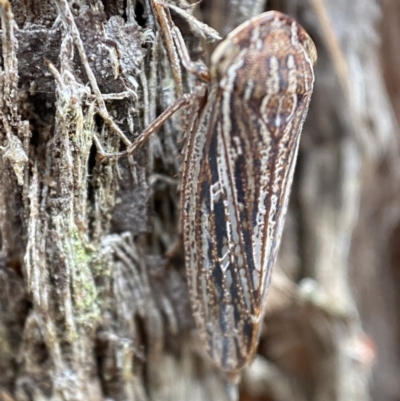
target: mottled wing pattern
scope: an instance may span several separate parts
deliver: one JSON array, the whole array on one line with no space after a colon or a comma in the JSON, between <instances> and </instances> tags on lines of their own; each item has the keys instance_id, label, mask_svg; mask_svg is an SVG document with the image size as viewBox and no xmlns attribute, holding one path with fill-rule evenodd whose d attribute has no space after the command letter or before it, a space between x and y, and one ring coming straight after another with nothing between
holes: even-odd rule
<instances>
[{"instance_id":1,"label":"mottled wing pattern","mask_svg":"<svg viewBox=\"0 0 400 401\"><path fill-rule=\"evenodd\" d=\"M222 369L229 372L242 368L252 357L256 349L266 292L281 236L296 159L302 125L307 112L313 85L313 44L303 29L291 17L276 12L264 14L244 24L229 35L214 52L211 71L213 80L209 96L198 125L191 136L186 149L182 189L182 217L187 273L193 312L200 337L210 357Z\"/></svg>"}]
</instances>

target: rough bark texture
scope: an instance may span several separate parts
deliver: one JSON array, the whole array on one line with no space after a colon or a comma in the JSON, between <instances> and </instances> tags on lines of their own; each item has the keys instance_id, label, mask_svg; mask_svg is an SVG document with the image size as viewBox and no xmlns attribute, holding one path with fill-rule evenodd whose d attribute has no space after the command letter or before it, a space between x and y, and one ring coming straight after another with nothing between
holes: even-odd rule
<instances>
[{"instance_id":1,"label":"rough bark texture","mask_svg":"<svg viewBox=\"0 0 400 401\"><path fill-rule=\"evenodd\" d=\"M176 115L131 158L102 162L97 151L99 144L109 153L123 149L179 95L161 29L149 0L74 0L0 1L1 20L0 93L0 400L225 400L226 396L220 375L202 355L198 347L190 309L182 257L179 252L167 262L161 257L178 239L179 171L183 116ZM290 13L310 32L318 48L315 92L304 132L279 261L274 273L258 355L243 375L240 400L306 401L400 400L400 362L399 275L400 201L398 126L393 109L400 115L398 50L400 9L396 2L368 0L272 0L268 2L251 0L203 1L193 14L224 35L247 18L269 8ZM189 16L171 9L172 17L183 34L193 59L201 57L201 47L209 47L197 37L204 27L196 28ZM183 70L183 92L192 90L194 79ZM191 15L192 8L183 0L171 2Z\"/></svg>"}]
</instances>

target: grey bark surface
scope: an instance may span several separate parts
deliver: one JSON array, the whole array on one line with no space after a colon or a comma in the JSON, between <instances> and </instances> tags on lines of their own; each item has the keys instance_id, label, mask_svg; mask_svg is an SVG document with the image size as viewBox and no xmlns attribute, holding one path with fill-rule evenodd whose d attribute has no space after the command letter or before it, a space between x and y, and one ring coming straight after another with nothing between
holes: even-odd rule
<instances>
[{"instance_id":1,"label":"grey bark surface","mask_svg":"<svg viewBox=\"0 0 400 401\"><path fill-rule=\"evenodd\" d=\"M98 146L111 153L123 149L180 95L163 35L150 0L106 1L65 0L13 1L0 0L1 23L0 96L0 400L100 400L133 401L140 400L226 400L222 377L200 352L192 319L181 250L168 260L162 256L179 240L179 173L185 113L177 114L132 157L105 161L99 157ZM224 35L249 17L270 8L292 14L310 33L318 48L315 91L304 131L283 241L268 300L258 354L251 366L243 371L240 400L309 401L398 401L400 392L400 342L398 250L400 200L398 127L392 104L398 113L400 86L393 59L396 35L390 29L400 17L400 10L387 1L363 0L319 0L223 1L205 0L195 9L183 0L170 1L172 18L182 33L193 59L208 58L211 45L198 37L201 30L209 40L213 32L194 24L191 14ZM192 91L195 79L182 69L184 93ZM388 24L378 28L382 12Z\"/></svg>"}]
</instances>

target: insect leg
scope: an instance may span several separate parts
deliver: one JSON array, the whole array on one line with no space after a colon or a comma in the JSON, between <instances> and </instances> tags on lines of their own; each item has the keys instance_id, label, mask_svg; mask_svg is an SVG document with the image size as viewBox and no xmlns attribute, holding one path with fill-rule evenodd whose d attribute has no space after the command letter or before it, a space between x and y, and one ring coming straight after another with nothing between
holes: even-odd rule
<instances>
[{"instance_id":1,"label":"insect leg","mask_svg":"<svg viewBox=\"0 0 400 401\"><path fill-rule=\"evenodd\" d=\"M189 73L191 73L199 78L203 81L210 82L210 77L208 69L202 62L193 62L190 58L189 53L184 40L180 31L175 25L171 17L168 5L160 3L156 0L153 0L153 6L156 12L163 33L164 39L167 45L167 49L171 62L172 69L176 63L176 50L178 51L182 64ZM173 42L175 46L170 47Z\"/></svg>"},{"instance_id":2,"label":"insect leg","mask_svg":"<svg viewBox=\"0 0 400 401\"><path fill-rule=\"evenodd\" d=\"M177 56L176 49L172 38L171 27L175 25L173 25L171 17L169 13L169 9L162 4L156 0L152 0L151 3L153 11L157 19L158 24L162 33L168 56L176 88L177 97L181 97L183 93L182 77L181 72L178 55Z\"/></svg>"},{"instance_id":3,"label":"insect leg","mask_svg":"<svg viewBox=\"0 0 400 401\"><path fill-rule=\"evenodd\" d=\"M101 146L96 142L98 149L100 160L113 158L117 158L134 154L148 139L152 133L153 134L156 131L175 113L180 110L187 107L191 105L191 95L185 94L170 106L149 125L129 147L123 152L109 153L103 151Z\"/></svg>"},{"instance_id":4,"label":"insect leg","mask_svg":"<svg viewBox=\"0 0 400 401\"><path fill-rule=\"evenodd\" d=\"M179 29L175 25L172 29L172 35L182 63L186 70L196 76L202 80L206 82L210 82L211 80L209 71L207 67L203 63L199 62L193 62L190 58L188 51L181 33Z\"/></svg>"}]
</instances>

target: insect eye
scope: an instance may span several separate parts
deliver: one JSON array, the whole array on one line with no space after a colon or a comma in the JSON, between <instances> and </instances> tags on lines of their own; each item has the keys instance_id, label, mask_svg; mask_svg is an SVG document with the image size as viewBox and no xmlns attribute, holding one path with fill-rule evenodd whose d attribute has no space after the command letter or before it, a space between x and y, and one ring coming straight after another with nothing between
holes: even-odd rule
<instances>
[{"instance_id":1,"label":"insect eye","mask_svg":"<svg viewBox=\"0 0 400 401\"><path fill-rule=\"evenodd\" d=\"M218 45L218 46L214 51L211 58L211 66L210 71L212 76L218 79L225 75L227 69L232 63L234 59L238 54L240 50L239 46L233 44L230 40L225 40Z\"/></svg>"}]
</instances>

